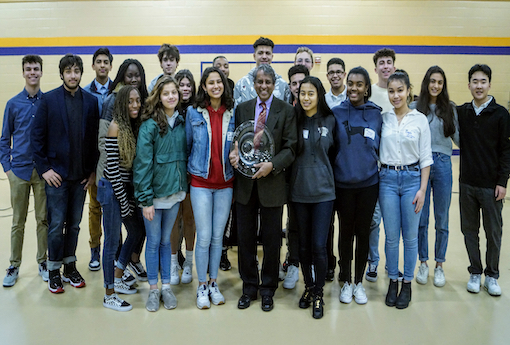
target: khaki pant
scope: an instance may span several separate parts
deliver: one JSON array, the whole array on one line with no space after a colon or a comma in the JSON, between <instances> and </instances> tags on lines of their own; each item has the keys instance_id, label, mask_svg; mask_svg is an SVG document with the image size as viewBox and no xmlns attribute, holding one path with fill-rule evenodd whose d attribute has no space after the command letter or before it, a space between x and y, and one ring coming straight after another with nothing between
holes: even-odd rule
<instances>
[{"instance_id":1,"label":"khaki pant","mask_svg":"<svg viewBox=\"0 0 510 345\"><path fill-rule=\"evenodd\" d=\"M89 240L90 248L96 248L100 246L100 241L102 233L101 224L101 219L102 213L100 204L97 200L97 186L95 183L88 187L89 197L89 226L90 238Z\"/></svg>"},{"instance_id":2,"label":"khaki pant","mask_svg":"<svg viewBox=\"0 0 510 345\"><path fill-rule=\"evenodd\" d=\"M11 231L11 255L10 262L12 266L17 267L21 266L25 225L28 211L30 191L31 186L34 194L35 216L37 224L36 230L37 240L37 252L36 259L39 264L47 260L47 232L48 228L45 187L45 180L39 177L35 169L32 172L30 181L26 181L16 176L11 170L8 176L9 184L10 182L11 204L13 211L13 219Z\"/></svg>"}]
</instances>

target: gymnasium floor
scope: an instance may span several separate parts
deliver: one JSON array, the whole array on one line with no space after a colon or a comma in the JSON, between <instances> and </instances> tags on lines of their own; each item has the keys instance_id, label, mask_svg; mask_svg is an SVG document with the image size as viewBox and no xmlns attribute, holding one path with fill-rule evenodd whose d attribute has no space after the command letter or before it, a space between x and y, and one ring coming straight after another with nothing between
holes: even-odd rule
<instances>
[{"instance_id":1,"label":"gymnasium floor","mask_svg":"<svg viewBox=\"0 0 510 345\"><path fill-rule=\"evenodd\" d=\"M414 283L411 306L403 311L385 306L384 299L388 283L384 270L384 236L382 230L380 246L382 256L377 283L363 282L370 302L362 307L353 301L350 305L341 304L338 299L340 287L338 282L328 283L325 288L325 317L320 320L313 320L310 310L300 310L297 305L304 286L301 278L295 290L285 290L280 286L276 293L274 310L268 313L261 311L259 298L248 310L237 310L237 301L241 294L241 283L237 269L237 249L229 250L229 257L234 267L228 272L220 271L218 280L226 301L225 305L199 311L195 306L196 272L192 283L173 287L179 306L174 310L161 309L155 313L150 313L144 308L148 290L148 283L139 283L139 294L124 296L134 307L132 311L125 313L116 312L102 307L102 298L104 293L102 271L92 272L87 269L90 252L88 242L88 216L84 217L77 251L78 267L88 284L85 288L75 289L66 284L64 294L57 295L51 294L37 272L33 211L29 213L23 254L24 258L18 281L13 288L0 288L0 345L34 344L139 344L146 343L199 344L326 344L352 342L359 344L510 344L510 275L509 268L510 244L504 235L500 264L502 297L490 297L484 289L478 294L471 294L466 291L468 260L459 226L458 187L458 157L454 157L454 191L450 213L450 237L445 268L447 283L443 288L434 288L432 268L428 284L424 286ZM9 266L11 216L8 181L3 173L0 183L0 269ZM504 221L509 222L510 208L507 204L503 214ZM433 229L429 238L429 248L433 252ZM482 234L482 257L485 250L485 238Z\"/></svg>"}]
</instances>

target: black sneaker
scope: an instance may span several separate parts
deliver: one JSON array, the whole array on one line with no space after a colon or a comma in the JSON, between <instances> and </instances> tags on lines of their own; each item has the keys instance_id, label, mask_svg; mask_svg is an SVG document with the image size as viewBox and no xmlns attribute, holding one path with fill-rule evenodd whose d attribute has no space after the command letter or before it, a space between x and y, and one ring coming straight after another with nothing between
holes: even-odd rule
<instances>
[{"instance_id":1,"label":"black sneaker","mask_svg":"<svg viewBox=\"0 0 510 345\"><path fill-rule=\"evenodd\" d=\"M224 271L230 270L232 267L227 255L227 250L225 249L226 250L222 250L222 253L220 261L220 269Z\"/></svg>"},{"instance_id":2,"label":"black sneaker","mask_svg":"<svg viewBox=\"0 0 510 345\"><path fill-rule=\"evenodd\" d=\"M50 270L49 273L48 288L50 292L55 293L64 293L64 289L62 281L60 274L60 270Z\"/></svg>"},{"instance_id":3,"label":"black sneaker","mask_svg":"<svg viewBox=\"0 0 510 345\"><path fill-rule=\"evenodd\" d=\"M144 282L148 280L147 278L147 274L141 262L133 263L135 262L130 261L129 263L129 267L135 274L138 281Z\"/></svg>"},{"instance_id":4,"label":"black sneaker","mask_svg":"<svg viewBox=\"0 0 510 345\"><path fill-rule=\"evenodd\" d=\"M333 280L334 282L334 270L335 272L334 268L332 269L328 269L326 273L326 281L332 282Z\"/></svg>"},{"instance_id":5,"label":"black sneaker","mask_svg":"<svg viewBox=\"0 0 510 345\"><path fill-rule=\"evenodd\" d=\"M64 271L62 280L67 283L70 283L73 287L77 288L81 288L85 286L85 281L81 275L77 270L76 267L75 262L73 262L66 265L64 265Z\"/></svg>"}]
</instances>

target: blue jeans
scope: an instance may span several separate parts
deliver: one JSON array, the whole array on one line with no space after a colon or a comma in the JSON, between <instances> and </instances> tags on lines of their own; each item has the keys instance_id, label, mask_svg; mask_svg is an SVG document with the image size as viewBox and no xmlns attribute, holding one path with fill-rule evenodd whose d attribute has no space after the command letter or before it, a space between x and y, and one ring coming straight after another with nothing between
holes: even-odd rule
<instances>
[{"instance_id":1,"label":"blue jeans","mask_svg":"<svg viewBox=\"0 0 510 345\"><path fill-rule=\"evenodd\" d=\"M229 215L232 202L233 188L217 189L200 188L191 186L190 189L190 195L195 221L197 238L195 251L196 267L199 282L203 283L207 281L207 270L209 266L209 277L216 280L221 257L223 236L225 228Z\"/></svg>"},{"instance_id":2,"label":"blue jeans","mask_svg":"<svg viewBox=\"0 0 510 345\"><path fill-rule=\"evenodd\" d=\"M379 253L379 237L381 218L382 217L380 205L378 200L375 207L370 227L369 244L368 259L368 263L378 266L380 258Z\"/></svg>"},{"instance_id":3,"label":"blue jeans","mask_svg":"<svg viewBox=\"0 0 510 345\"><path fill-rule=\"evenodd\" d=\"M67 264L77 261L75 256L79 231L79 227L82 217L86 191L80 180L73 181L63 180L61 186L57 188L50 186L46 184L45 189L47 198L48 222L48 254L49 259L47 263L48 270L53 270L60 269L62 263Z\"/></svg>"},{"instance_id":4,"label":"blue jeans","mask_svg":"<svg viewBox=\"0 0 510 345\"><path fill-rule=\"evenodd\" d=\"M104 288L110 289L114 289L114 261L121 239L121 227L123 222L127 232L127 237L121 248L117 265L121 270L125 269L137 244L144 233L144 225L139 207L135 209L132 215L124 219L121 216L120 204L114 193L111 183L106 178L101 178L97 187L97 199L103 209L103 227L104 231L103 260ZM134 198L132 190L126 184L126 190L130 199Z\"/></svg>"},{"instance_id":5,"label":"blue jeans","mask_svg":"<svg viewBox=\"0 0 510 345\"><path fill-rule=\"evenodd\" d=\"M447 248L448 240L449 208L451 203L452 183L452 174L451 157L445 154L434 152L433 157L434 163L431 167L429 181L422 213L421 215L418 233L418 256L420 261L426 261L429 259L428 254L428 231L430 207L430 202L431 188L433 193L433 201L435 224L436 233L435 246L435 262L444 262Z\"/></svg>"},{"instance_id":6,"label":"blue jeans","mask_svg":"<svg viewBox=\"0 0 510 345\"><path fill-rule=\"evenodd\" d=\"M325 284L326 272L328 267L327 254L327 242L333 210L334 201L316 203L293 203L292 207L294 207L299 237L299 256L303 275L306 287L313 288L313 292L318 295L323 296L323 288ZM313 263L315 270L315 282L313 279L312 268Z\"/></svg>"},{"instance_id":7,"label":"blue jeans","mask_svg":"<svg viewBox=\"0 0 510 345\"><path fill-rule=\"evenodd\" d=\"M410 281L413 279L417 256L418 230L421 210L419 213L415 213L415 205L413 205L413 200L420 187L421 179L421 175L420 171L415 171L405 170L397 171L386 168L382 168L379 174L380 180L379 201L382 213L386 238L385 242L386 260L388 271L388 275L390 279L398 279L398 273L399 249L400 234L402 234L404 249L404 280Z\"/></svg>"},{"instance_id":8,"label":"blue jeans","mask_svg":"<svg viewBox=\"0 0 510 345\"><path fill-rule=\"evenodd\" d=\"M158 272L161 271L161 280L163 284L170 284L170 278L171 254L170 238L171 232L175 222L179 208L180 203L176 203L171 209L156 209L154 217L152 221L143 218L145 225L147 238L146 245L146 261L148 281L149 285L156 285L158 282Z\"/></svg>"}]
</instances>

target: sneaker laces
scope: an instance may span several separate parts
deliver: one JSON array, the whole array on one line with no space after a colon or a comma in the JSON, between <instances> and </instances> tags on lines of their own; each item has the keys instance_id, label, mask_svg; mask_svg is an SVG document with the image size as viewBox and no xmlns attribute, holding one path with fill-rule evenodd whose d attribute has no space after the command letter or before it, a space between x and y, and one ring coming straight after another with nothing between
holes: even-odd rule
<instances>
[{"instance_id":1,"label":"sneaker laces","mask_svg":"<svg viewBox=\"0 0 510 345\"><path fill-rule=\"evenodd\" d=\"M9 266L7 270L6 268L7 274L7 276L11 276L14 275L17 270L17 268L13 266L10 266L10 268Z\"/></svg>"}]
</instances>

